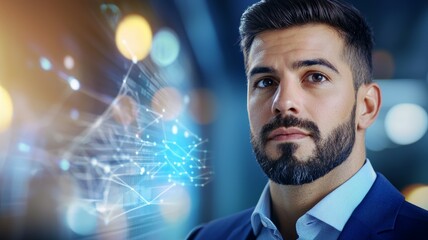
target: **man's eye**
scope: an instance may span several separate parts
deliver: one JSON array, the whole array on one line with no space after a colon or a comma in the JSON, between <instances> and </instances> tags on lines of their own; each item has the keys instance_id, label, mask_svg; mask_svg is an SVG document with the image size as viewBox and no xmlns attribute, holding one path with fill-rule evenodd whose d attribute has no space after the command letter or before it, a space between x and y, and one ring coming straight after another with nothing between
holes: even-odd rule
<instances>
[{"instance_id":1,"label":"man's eye","mask_svg":"<svg viewBox=\"0 0 428 240\"><path fill-rule=\"evenodd\" d=\"M313 73L309 75L306 78L307 81L313 83L320 83L328 80L326 76L320 73Z\"/></svg>"},{"instance_id":2,"label":"man's eye","mask_svg":"<svg viewBox=\"0 0 428 240\"><path fill-rule=\"evenodd\" d=\"M275 82L273 79L269 78L264 78L257 82L256 83L255 87L258 88L264 88L272 86L276 83Z\"/></svg>"}]
</instances>

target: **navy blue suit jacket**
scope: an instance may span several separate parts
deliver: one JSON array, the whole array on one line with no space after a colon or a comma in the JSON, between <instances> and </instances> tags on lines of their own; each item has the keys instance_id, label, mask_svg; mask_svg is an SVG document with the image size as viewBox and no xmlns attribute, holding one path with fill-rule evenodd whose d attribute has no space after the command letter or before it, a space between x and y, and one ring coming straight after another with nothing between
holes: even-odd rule
<instances>
[{"instance_id":1,"label":"navy blue suit jacket","mask_svg":"<svg viewBox=\"0 0 428 240\"><path fill-rule=\"evenodd\" d=\"M361 203L355 209L340 235L338 239L353 239L357 240L366 239L428 239L428 212L420 208L405 201L400 192L381 174L377 174L377 177L373 185ZM201 239L205 240L214 239L255 239L251 225L251 215L254 209L252 208L231 216L216 220L195 229L189 234L188 239Z\"/></svg>"}]
</instances>

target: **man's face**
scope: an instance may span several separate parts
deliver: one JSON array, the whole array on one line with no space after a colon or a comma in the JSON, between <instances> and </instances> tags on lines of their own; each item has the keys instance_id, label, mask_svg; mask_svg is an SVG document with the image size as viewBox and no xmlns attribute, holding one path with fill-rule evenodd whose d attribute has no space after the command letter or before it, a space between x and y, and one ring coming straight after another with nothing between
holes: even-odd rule
<instances>
[{"instance_id":1,"label":"man's face","mask_svg":"<svg viewBox=\"0 0 428 240\"><path fill-rule=\"evenodd\" d=\"M323 176L347 159L352 150L355 139L355 93L351 70L343 55L344 49L344 42L335 30L325 25L319 24L310 24L282 30L268 31L259 34L253 41L248 57L248 103L248 110L253 147L258 161L263 169L270 179L280 184L297 185L311 182Z\"/></svg>"}]
</instances>

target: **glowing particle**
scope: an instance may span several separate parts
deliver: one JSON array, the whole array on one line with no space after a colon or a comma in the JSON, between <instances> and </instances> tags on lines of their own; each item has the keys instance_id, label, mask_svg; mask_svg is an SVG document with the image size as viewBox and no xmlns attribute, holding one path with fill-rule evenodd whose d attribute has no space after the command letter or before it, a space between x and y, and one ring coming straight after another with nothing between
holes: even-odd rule
<instances>
[{"instance_id":1,"label":"glowing particle","mask_svg":"<svg viewBox=\"0 0 428 240\"><path fill-rule=\"evenodd\" d=\"M69 77L68 80L69 85L72 90L76 91L80 89L80 83L77 79L73 77Z\"/></svg>"},{"instance_id":2,"label":"glowing particle","mask_svg":"<svg viewBox=\"0 0 428 240\"><path fill-rule=\"evenodd\" d=\"M105 167L104 165L104 171L105 173L109 173L111 171L110 166L106 165Z\"/></svg>"},{"instance_id":3,"label":"glowing particle","mask_svg":"<svg viewBox=\"0 0 428 240\"><path fill-rule=\"evenodd\" d=\"M45 58L46 57L41 57L39 60L40 66L43 70L48 71L52 69L52 65L49 59Z\"/></svg>"},{"instance_id":4,"label":"glowing particle","mask_svg":"<svg viewBox=\"0 0 428 240\"><path fill-rule=\"evenodd\" d=\"M75 63L73 57L69 56L71 55L66 55L64 58L63 63L66 69L70 70L73 69Z\"/></svg>"},{"instance_id":5,"label":"glowing particle","mask_svg":"<svg viewBox=\"0 0 428 240\"><path fill-rule=\"evenodd\" d=\"M125 17L119 24L116 31L116 43L117 47L122 55L126 58L135 62L144 59L148 54L151 48L152 42L152 32L150 27L146 19L139 15L132 14Z\"/></svg>"},{"instance_id":6,"label":"glowing particle","mask_svg":"<svg viewBox=\"0 0 428 240\"><path fill-rule=\"evenodd\" d=\"M153 39L153 44L152 49L150 55L152 59L158 66L163 67L167 66L174 62L177 58L180 50L180 46L179 41L175 33L171 30L166 28L161 30L156 33Z\"/></svg>"},{"instance_id":7,"label":"glowing particle","mask_svg":"<svg viewBox=\"0 0 428 240\"><path fill-rule=\"evenodd\" d=\"M426 111L421 106L414 104L398 104L391 108L388 112L385 119L385 129L388 136L392 141L398 144L404 145L411 144L417 141L422 138L425 134L428 128L428 115Z\"/></svg>"},{"instance_id":8,"label":"glowing particle","mask_svg":"<svg viewBox=\"0 0 428 240\"><path fill-rule=\"evenodd\" d=\"M78 119L80 114L78 110L73 108L73 109L70 110L70 117L72 120L76 120Z\"/></svg>"},{"instance_id":9,"label":"glowing particle","mask_svg":"<svg viewBox=\"0 0 428 240\"><path fill-rule=\"evenodd\" d=\"M144 174L145 170L145 168L143 166L140 170L140 175Z\"/></svg>"},{"instance_id":10,"label":"glowing particle","mask_svg":"<svg viewBox=\"0 0 428 240\"><path fill-rule=\"evenodd\" d=\"M67 159L62 159L59 164L59 165L61 169L61 170L66 171L68 171L70 167L70 165L69 161L65 160Z\"/></svg>"},{"instance_id":11,"label":"glowing particle","mask_svg":"<svg viewBox=\"0 0 428 240\"><path fill-rule=\"evenodd\" d=\"M97 159L93 158L91 160L91 164L92 166L96 166L98 162L97 163Z\"/></svg>"},{"instance_id":12,"label":"glowing particle","mask_svg":"<svg viewBox=\"0 0 428 240\"><path fill-rule=\"evenodd\" d=\"M24 152L25 153L30 152L31 148L30 145L26 144L27 143L20 142L18 145L18 149L20 152Z\"/></svg>"},{"instance_id":13,"label":"glowing particle","mask_svg":"<svg viewBox=\"0 0 428 240\"><path fill-rule=\"evenodd\" d=\"M184 137L187 138L189 137L189 132L187 131L184 132Z\"/></svg>"},{"instance_id":14,"label":"glowing particle","mask_svg":"<svg viewBox=\"0 0 428 240\"><path fill-rule=\"evenodd\" d=\"M13 105L12 100L8 92L1 86L0 87L0 132L1 132L9 128L12 122L13 116Z\"/></svg>"},{"instance_id":15,"label":"glowing particle","mask_svg":"<svg viewBox=\"0 0 428 240\"><path fill-rule=\"evenodd\" d=\"M178 127L175 125L173 125L172 128L172 132L175 136L178 132Z\"/></svg>"}]
</instances>

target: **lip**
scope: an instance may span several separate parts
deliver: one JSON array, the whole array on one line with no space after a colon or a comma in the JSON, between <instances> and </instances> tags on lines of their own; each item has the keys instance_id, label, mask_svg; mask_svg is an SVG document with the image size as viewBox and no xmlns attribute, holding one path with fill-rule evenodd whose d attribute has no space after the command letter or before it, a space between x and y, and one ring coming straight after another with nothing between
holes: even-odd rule
<instances>
[{"instance_id":1,"label":"lip","mask_svg":"<svg viewBox=\"0 0 428 240\"><path fill-rule=\"evenodd\" d=\"M268 136L267 140L270 141L285 141L296 140L304 138L310 136L310 134L297 128L291 127L293 128L286 128L282 127L272 131Z\"/></svg>"}]
</instances>

